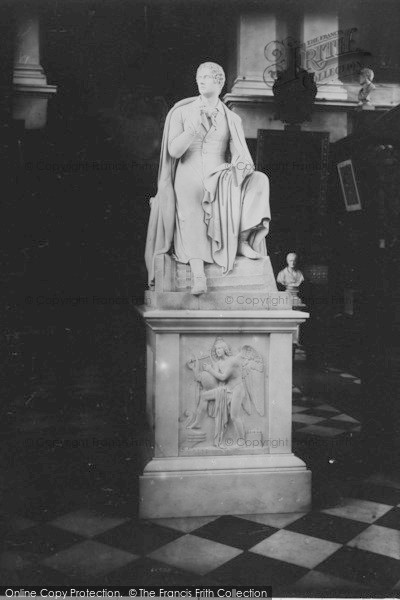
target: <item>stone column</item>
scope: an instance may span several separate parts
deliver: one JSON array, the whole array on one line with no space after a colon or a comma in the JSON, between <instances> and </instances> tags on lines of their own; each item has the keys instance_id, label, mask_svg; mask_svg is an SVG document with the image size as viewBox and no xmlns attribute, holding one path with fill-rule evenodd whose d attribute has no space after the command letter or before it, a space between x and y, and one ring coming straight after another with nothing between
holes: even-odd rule
<instances>
[{"instance_id":1,"label":"stone column","mask_svg":"<svg viewBox=\"0 0 400 600\"><path fill-rule=\"evenodd\" d=\"M236 45L235 75L231 94L261 96L272 95L273 78L268 69L273 64L264 56L268 51L268 47L277 40L276 15L271 11L266 12L251 12L239 15Z\"/></svg>"},{"instance_id":2,"label":"stone column","mask_svg":"<svg viewBox=\"0 0 400 600\"><path fill-rule=\"evenodd\" d=\"M40 63L40 42L39 33L40 27L38 13L32 8L25 5L18 9L16 23L16 42L14 63L13 84L14 97L13 102L13 118L24 120L26 129L40 129L46 125L48 99L57 92L56 86L48 85L44 71Z\"/></svg>"},{"instance_id":3,"label":"stone column","mask_svg":"<svg viewBox=\"0 0 400 600\"><path fill-rule=\"evenodd\" d=\"M273 53L280 34L277 28L277 21L275 11L264 9L257 11L251 11L241 14L238 18L236 32L231 60L229 79L232 83L232 88L224 97L227 106L242 117L246 138L256 138L258 129L276 128L281 130L284 126L278 121L274 120L274 113L272 87L274 81L275 59Z\"/></svg>"},{"instance_id":4,"label":"stone column","mask_svg":"<svg viewBox=\"0 0 400 600\"><path fill-rule=\"evenodd\" d=\"M340 79L339 57L349 50L352 40L351 28L339 34L340 27L338 11L333 8L308 5L304 13L301 31L301 41L304 45L303 60L303 66L307 71L315 73L315 79L318 89L317 100L322 99L334 101L348 100L347 90Z\"/></svg>"}]
</instances>

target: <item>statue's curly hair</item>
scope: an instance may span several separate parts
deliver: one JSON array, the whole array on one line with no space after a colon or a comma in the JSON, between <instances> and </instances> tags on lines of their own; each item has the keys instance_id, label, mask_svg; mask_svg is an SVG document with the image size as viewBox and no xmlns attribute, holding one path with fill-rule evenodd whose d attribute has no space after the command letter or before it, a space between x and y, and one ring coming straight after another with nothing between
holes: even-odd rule
<instances>
[{"instance_id":1,"label":"statue's curly hair","mask_svg":"<svg viewBox=\"0 0 400 600\"><path fill-rule=\"evenodd\" d=\"M360 69L360 74L365 76L366 77L371 81L374 79L374 71L371 69L367 67Z\"/></svg>"},{"instance_id":2,"label":"statue's curly hair","mask_svg":"<svg viewBox=\"0 0 400 600\"><path fill-rule=\"evenodd\" d=\"M221 87L222 88L225 83L225 75L224 71L222 67L216 63L212 62L206 62L201 64L200 64L197 70L196 75L201 70L199 69L208 68L212 72L214 79Z\"/></svg>"},{"instance_id":3,"label":"statue's curly hair","mask_svg":"<svg viewBox=\"0 0 400 600\"><path fill-rule=\"evenodd\" d=\"M229 346L223 338L219 337L218 336L215 340L213 345L211 349L211 355L214 360L217 360L218 358L215 351L215 348L217 344L223 344L225 347L225 353L227 356L231 356L232 354L231 348Z\"/></svg>"}]
</instances>

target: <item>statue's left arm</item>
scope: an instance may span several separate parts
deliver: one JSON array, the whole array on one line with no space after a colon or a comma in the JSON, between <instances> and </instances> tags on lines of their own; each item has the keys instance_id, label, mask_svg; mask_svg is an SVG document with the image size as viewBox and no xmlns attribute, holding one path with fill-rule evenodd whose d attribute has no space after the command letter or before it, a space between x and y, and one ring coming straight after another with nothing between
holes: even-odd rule
<instances>
[{"instance_id":1,"label":"statue's left arm","mask_svg":"<svg viewBox=\"0 0 400 600\"><path fill-rule=\"evenodd\" d=\"M247 145L241 119L238 115L229 111L229 116L228 121L231 135L230 140L230 147L231 161L235 185L239 186L247 176L254 172L255 169L253 161Z\"/></svg>"}]
</instances>

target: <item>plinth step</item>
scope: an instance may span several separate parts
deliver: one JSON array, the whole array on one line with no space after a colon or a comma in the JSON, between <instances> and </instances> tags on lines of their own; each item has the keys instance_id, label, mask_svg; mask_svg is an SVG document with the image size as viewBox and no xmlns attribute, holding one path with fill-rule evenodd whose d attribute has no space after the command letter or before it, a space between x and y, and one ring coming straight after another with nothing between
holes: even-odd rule
<instances>
[{"instance_id":1,"label":"plinth step","mask_svg":"<svg viewBox=\"0 0 400 600\"><path fill-rule=\"evenodd\" d=\"M291 455L275 457L229 457L220 460L224 465L219 465L216 457L197 457L171 460L165 459L151 461L140 479L140 518L148 518L209 516L229 514L253 514L291 512L305 512L311 509L311 473L301 460ZM180 461L182 465L181 470L177 470ZM192 467L189 471L189 461Z\"/></svg>"},{"instance_id":2,"label":"plinth step","mask_svg":"<svg viewBox=\"0 0 400 600\"><path fill-rule=\"evenodd\" d=\"M219 292L208 292L199 296L195 296L188 291L163 292L149 291L145 292L145 307L153 309L188 310L226 310L233 311L242 310L246 311L263 310L291 310L293 303L292 295L286 292L263 292L259 290L233 290L229 289Z\"/></svg>"},{"instance_id":3,"label":"plinth step","mask_svg":"<svg viewBox=\"0 0 400 600\"><path fill-rule=\"evenodd\" d=\"M236 258L232 272L224 275L222 267L215 264L205 264L205 272L209 291L224 291L228 289L238 289L251 288L266 292L276 292L277 288L274 275L269 257L253 260L240 256ZM156 256L155 265L155 292L189 291L193 283L191 269L189 265L178 262L168 254Z\"/></svg>"}]
</instances>

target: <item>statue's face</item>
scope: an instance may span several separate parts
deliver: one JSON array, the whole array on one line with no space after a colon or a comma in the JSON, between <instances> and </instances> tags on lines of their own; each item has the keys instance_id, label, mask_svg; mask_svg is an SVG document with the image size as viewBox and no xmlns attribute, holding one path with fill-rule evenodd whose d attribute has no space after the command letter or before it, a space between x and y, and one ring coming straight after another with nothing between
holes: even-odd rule
<instances>
[{"instance_id":1,"label":"statue's face","mask_svg":"<svg viewBox=\"0 0 400 600\"><path fill-rule=\"evenodd\" d=\"M225 344L221 342L222 343L217 343L215 346L215 352L217 357L220 358L224 356L226 352L226 348Z\"/></svg>"},{"instance_id":2,"label":"statue's face","mask_svg":"<svg viewBox=\"0 0 400 600\"><path fill-rule=\"evenodd\" d=\"M294 268L295 268L297 260L297 256L294 254L289 254L287 257L287 263L289 267Z\"/></svg>"},{"instance_id":3,"label":"statue's face","mask_svg":"<svg viewBox=\"0 0 400 600\"><path fill-rule=\"evenodd\" d=\"M220 84L216 81L212 72L208 67L202 67L197 73L196 80L200 94L204 96L211 96L216 94L219 95L221 88Z\"/></svg>"}]
</instances>

